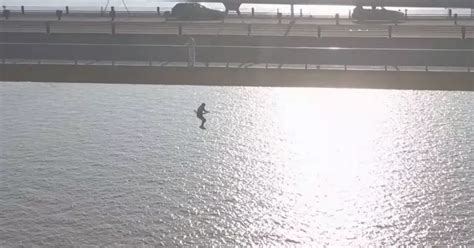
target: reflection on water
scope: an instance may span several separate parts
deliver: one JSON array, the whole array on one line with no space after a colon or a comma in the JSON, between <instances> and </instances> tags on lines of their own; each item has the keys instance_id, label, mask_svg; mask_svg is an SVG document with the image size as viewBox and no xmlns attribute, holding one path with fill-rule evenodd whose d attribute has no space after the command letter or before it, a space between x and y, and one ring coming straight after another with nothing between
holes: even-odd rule
<instances>
[{"instance_id":1,"label":"reflection on water","mask_svg":"<svg viewBox=\"0 0 474 248\"><path fill-rule=\"evenodd\" d=\"M474 177L473 92L455 92L335 89L215 87L10 83L1 83L0 152L0 246L128 245L287 245L295 244L318 245L379 245L412 244L474 245ZM192 111L202 101L210 112L205 132L198 128L200 122Z\"/></svg>"}]
</instances>

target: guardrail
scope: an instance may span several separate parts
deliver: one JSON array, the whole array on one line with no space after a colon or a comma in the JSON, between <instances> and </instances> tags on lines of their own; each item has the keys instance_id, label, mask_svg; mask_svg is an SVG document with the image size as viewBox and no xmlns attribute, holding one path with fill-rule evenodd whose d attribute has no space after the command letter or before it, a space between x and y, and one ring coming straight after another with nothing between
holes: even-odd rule
<instances>
[{"instance_id":1,"label":"guardrail","mask_svg":"<svg viewBox=\"0 0 474 248\"><path fill-rule=\"evenodd\" d=\"M391 66L419 66L428 68L432 66L453 67L474 67L474 49L416 49L394 48L350 48L328 47L293 47L271 46L227 46L199 45L192 47L185 45L114 44L62 43L0 43L4 50L0 59L51 60L62 60L79 61L83 60L96 61L141 61L147 63L154 61L163 61L174 62L187 61L189 57L189 49L195 49L195 57L197 61L209 63L213 62L218 63L286 64L301 64L305 65L316 64L336 64L350 66L368 66L372 65Z\"/></svg>"},{"instance_id":2,"label":"guardrail","mask_svg":"<svg viewBox=\"0 0 474 248\"><path fill-rule=\"evenodd\" d=\"M48 16L55 17L59 13L56 11L61 11L63 16L105 17L110 17L111 11L106 9L98 10L87 10L76 8L71 8L68 6L61 6L42 9L38 9L38 7L18 6L12 6L3 10L9 10L9 17L14 18L17 16ZM326 14L325 15L319 14L304 13L302 9L292 14L288 11L282 12L278 9L274 12L260 11L253 9L243 9L240 15L229 13L227 17L266 18L276 18L280 16L283 18L304 18L327 19L335 19L337 15L340 19L350 19L352 11L351 10L344 13ZM418 20L452 20L456 19L461 20L474 20L474 10L469 13L453 13L453 11L448 11L444 14L431 14L411 13L408 9L404 9L405 19ZM172 8L163 8L158 6L154 8L140 8L140 10L135 10L131 11L125 10L114 10L114 17L151 17L162 16L165 11L170 11Z\"/></svg>"},{"instance_id":3,"label":"guardrail","mask_svg":"<svg viewBox=\"0 0 474 248\"><path fill-rule=\"evenodd\" d=\"M380 71L403 72L418 72L422 71L427 72L467 72L474 73L474 67L467 66L463 67L431 66L407 66L385 65L354 65L332 64L286 64L264 63L246 63L228 62L224 63L220 62L195 62L193 67L224 68L245 69L249 68L268 69L283 69L306 70L348 71ZM52 65L97 66L139 66L162 67L189 67L188 62L184 61L124 61L102 60L61 60L39 59L1 59L1 64L8 65L8 64L25 65Z\"/></svg>"},{"instance_id":4,"label":"guardrail","mask_svg":"<svg viewBox=\"0 0 474 248\"><path fill-rule=\"evenodd\" d=\"M374 37L397 38L454 38L463 39L474 38L474 26L459 26L441 25L437 26L411 25L379 25L369 24L347 25L342 24L338 25L321 25L292 23L282 24L266 24L260 23L256 24L246 23L198 23L166 22L135 22L117 21L111 22L105 21L95 22L61 21L48 21L44 22L32 21L5 21L0 23L0 32L20 32L53 34L54 33L88 33L111 34L151 34L174 35L210 35L214 36L227 35L254 36L278 36L301 37L315 37L319 38L328 37Z\"/></svg>"}]
</instances>

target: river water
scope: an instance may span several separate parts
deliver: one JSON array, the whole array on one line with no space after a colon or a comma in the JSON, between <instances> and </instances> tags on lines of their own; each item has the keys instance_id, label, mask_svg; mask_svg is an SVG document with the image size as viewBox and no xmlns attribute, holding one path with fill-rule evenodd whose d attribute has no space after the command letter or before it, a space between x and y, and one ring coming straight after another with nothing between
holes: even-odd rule
<instances>
[{"instance_id":1,"label":"river water","mask_svg":"<svg viewBox=\"0 0 474 248\"><path fill-rule=\"evenodd\" d=\"M474 92L457 92L343 89L126 85L1 82L0 90L0 247L36 246L57 247L97 245L110 246L221 246L236 245L240 246L323 245L474 245ZM200 123L193 111L202 102L208 103L207 130L198 129Z\"/></svg>"}]
</instances>

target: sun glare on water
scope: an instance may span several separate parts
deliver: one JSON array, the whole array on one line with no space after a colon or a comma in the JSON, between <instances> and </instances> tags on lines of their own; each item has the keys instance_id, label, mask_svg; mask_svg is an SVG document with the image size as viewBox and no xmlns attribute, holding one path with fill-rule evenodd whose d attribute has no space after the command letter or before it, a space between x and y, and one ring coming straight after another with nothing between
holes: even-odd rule
<instances>
[{"instance_id":1,"label":"sun glare on water","mask_svg":"<svg viewBox=\"0 0 474 248\"><path fill-rule=\"evenodd\" d=\"M388 129L398 120L392 118L393 114L387 112L401 107L400 100L393 96L379 100L375 90L372 95L364 91L337 89L316 90L300 88L296 89L275 90L266 112L274 113L269 123L261 123L269 132L280 138L281 142L273 146L273 156L277 158L280 165L269 178L281 178L275 185L282 192L275 204L287 209L288 219L301 220L291 223L296 225L309 225L314 232L332 232L336 239L344 237L349 240L356 239L362 244L367 241L361 240L362 233L352 232L360 229L350 227L369 222L378 222L381 216L397 218L396 208L377 208L394 199L386 199L387 194L380 189L397 183L383 176L386 165L380 164L381 158L380 150L390 147L393 143L392 137L387 134L393 131ZM288 235L297 239L308 236L298 231L298 226ZM403 203L394 201L393 206Z\"/></svg>"}]
</instances>

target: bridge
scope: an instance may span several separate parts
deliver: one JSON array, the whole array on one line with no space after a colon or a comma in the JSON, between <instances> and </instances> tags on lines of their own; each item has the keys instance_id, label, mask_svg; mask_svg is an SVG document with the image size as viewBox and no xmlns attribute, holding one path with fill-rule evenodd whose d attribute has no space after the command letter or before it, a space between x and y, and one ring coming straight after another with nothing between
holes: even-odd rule
<instances>
[{"instance_id":1,"label":"bridge","mask_svg":"<svg viewBox=\"0 0 474 248\"><path fill-rule=\"evenodd\" d=\"M446 16L415 18L410 17L404 23L355 23L347 18L318 18L298 16L294 18L276 18L272 16L254 16L238 17L231 15L223 21L186 21L168 20L157 12L135 12L117 16L114 20L98 12L70 12L60 18L51 11L36 11L28 9L23 13L15 11L9 19L0 20L0 81L85 82L110 83L189 84L204 85L347 87L445 90L474 90L474 42L474 21L469 17L451 19ZM195 60L191 66L189 62L189 47L186 43L191 35L195 40Z\"/></svg>"}]
</instances>

